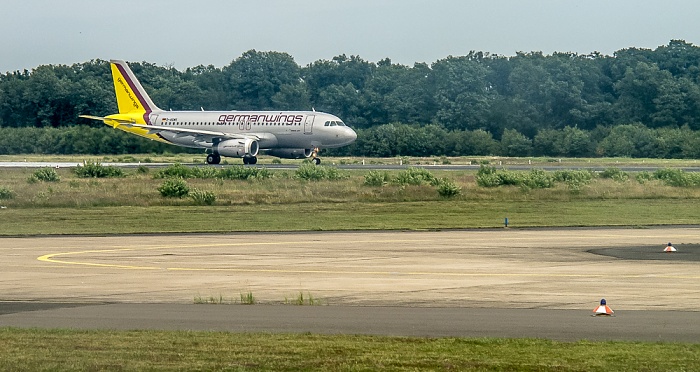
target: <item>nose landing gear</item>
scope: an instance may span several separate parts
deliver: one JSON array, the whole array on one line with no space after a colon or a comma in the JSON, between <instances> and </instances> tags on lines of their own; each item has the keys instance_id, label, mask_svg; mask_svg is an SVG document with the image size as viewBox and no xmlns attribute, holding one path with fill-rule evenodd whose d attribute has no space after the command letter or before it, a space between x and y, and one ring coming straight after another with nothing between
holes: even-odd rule
<instances>
[{"instance_id":1,"label":"nose landing gear","mask_svg":"<svg viewBox=\"0 0 700 372\"><path fill-rule=\"evenodd\" d=\"M316 148L314 148L311 156L312 162L316 165L320 165L321 161L321 160L318 156L318 154L320 150L317 146Z\"/></svg>"}]
</instances>

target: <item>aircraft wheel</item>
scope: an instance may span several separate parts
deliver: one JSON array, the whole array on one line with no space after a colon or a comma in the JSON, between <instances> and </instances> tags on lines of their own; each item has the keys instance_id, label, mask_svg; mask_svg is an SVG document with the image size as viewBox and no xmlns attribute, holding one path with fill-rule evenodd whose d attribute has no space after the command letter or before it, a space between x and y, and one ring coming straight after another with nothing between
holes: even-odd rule
<instances>
[{"instance_id":1,"label":"aircraft wheel","mask_svg":"<svg viewBox=\"0 0 700 372\"><path fill-rule=\"evenodd\" d=\"M246 165L250 163L250 158L246 157L243 157L242 160L243 160L243 164Z\"/></svg>"},{"instance_id":2,"label":"aircraft wheel","mask_svg":"<svg viewBox=\"0 0 700 372\"><path fill-rule=\"evenodd\" d=\"M321 161L321 159L319 158L315 158L314 157L313 162L316 165L320 165Z\"/></svg>"},{"instance_id":3,"label":"aircraft wheel","mask_svg":"<svg viewBox=\"0 0 700 372\"><path fill-rule=\"evenodd\" d=\"M252 164L253 165L257 163L257 157L252 157L250 158L249 159L249 164Z\"/></svg>"},{"instance_id":4,"label":"aircraft wheel","mask_svg":"<svg viewBox=\"0 0 700 372\"><path fill-rule=\"evenodd\" d=\"M206 159L207 164L219 164L221 159L219 155L213 154L209 154Z\"/></svg>"}]
</instances>

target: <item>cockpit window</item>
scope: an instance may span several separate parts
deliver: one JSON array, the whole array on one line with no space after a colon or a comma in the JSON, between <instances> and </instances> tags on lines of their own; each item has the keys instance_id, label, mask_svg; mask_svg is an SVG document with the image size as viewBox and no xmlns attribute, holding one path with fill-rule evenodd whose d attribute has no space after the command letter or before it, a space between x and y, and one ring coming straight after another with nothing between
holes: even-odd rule
<instances>
[{"instance_id":1,"label":"cockpit window","mask_svg":"<svg viewBox=\"0 0 700 372\"><path fill-rule=\"evenodd\" d=\"M347 126L341 121L326 121L324 124L324 126Z\"/></svg>"}]
</instances>

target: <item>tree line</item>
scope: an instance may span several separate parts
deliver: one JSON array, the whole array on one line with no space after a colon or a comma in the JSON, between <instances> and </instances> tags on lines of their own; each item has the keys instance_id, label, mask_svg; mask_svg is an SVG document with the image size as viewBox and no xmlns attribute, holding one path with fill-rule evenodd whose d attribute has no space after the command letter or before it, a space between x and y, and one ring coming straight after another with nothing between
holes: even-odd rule
<instances>
[{"instance_id":1,"label":"tree line","mask_svg":"<svg viewBox=\"0 0 700 372\"><path fill-rule=\"evenodd\" d=\"M157 66L149 62L129 63L155 102L164 109L183 110L315 110L336 114L358 131L358 143L331 153L364 156L426 155L487 155L698 157L694 149L700 124L700 48L682 40L671 40L669 44L653 49L626 48L610 55L565 53L545 55L540 52L519 53L509 57L481 52L471 52L464 56L450 56L430 64L416 63L412 66L393 63L387 58L374 63L355 56L342 55L299 66L288 53L248 51L224 67L198 66L181 71L169 66ZM0 74L0 153L15 153L19 147L34 152L58 151L95 152L163 151L161 145L146 140L113 134L106 127L94 132L85 130L85 126L96 126L76 117L81 114L105 115L117 111L108 61L95 60L73 65L46 65L28 70ZM84 137L97 136L99 145L63 145L53 137L69 137L82 133L67 141L88 141ZM32 133L18 144L1 138L8 136L17 139L11 128ZM67 128L80 123L82 130ZM55 131L35 128L60 128ZM167 146L167 151L181 151Z\"/></svg>"},{"instance_id":2,"label":"tree line","mask_svg":"<svg viewBox=\"0 0 700 372\"><path fill-rule=\"evenodd\" d=\"M343 148L326 150L325 154L339 156L378 157L413 156L514 156L575 157L639 157L662 158L700 158L700 131L693 131L687 125L680 128L649 128L639 124L599 127L591 132L574 127L541 130L532 140L514 129L506 129L499 141L490 133L483 130L448 130L438 125L385 124L358 130L357 142ZM0 127L0 154L87 154L182 153L200 154L202 150L179 147L145 139L108 127L67 126L59 128L22 127L18 128Z\"/></svg>"}]
</instances>

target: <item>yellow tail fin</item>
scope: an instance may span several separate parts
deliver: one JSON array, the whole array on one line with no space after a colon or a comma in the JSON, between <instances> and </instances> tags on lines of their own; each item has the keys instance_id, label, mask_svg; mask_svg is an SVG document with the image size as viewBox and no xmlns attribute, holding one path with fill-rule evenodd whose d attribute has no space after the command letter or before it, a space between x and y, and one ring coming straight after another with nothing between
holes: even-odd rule
<instances>
[{"instance_id":1,"label":"yellow tail fin","mask_svg":"<svg viewBox=\"0 0 700 372\"><path fill-rule=\"evenodd\" d=\"M111 68L119 112L120 114L135 113L143 114L146 119L151 112L157 111L161 111L152 101L125 61L117 60L110 60Z\"/></svg>"}]
</instances>

